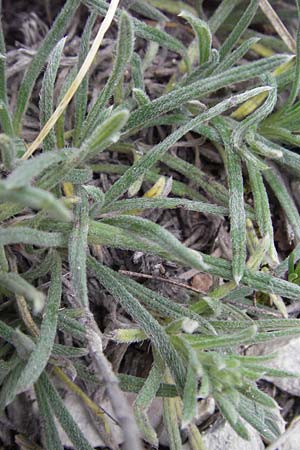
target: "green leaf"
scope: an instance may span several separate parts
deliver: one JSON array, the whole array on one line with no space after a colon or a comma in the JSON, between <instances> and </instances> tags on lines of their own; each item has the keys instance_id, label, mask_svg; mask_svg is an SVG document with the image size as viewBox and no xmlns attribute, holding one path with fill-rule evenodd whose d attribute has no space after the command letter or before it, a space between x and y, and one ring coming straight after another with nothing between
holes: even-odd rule
<instances>
[{"instance_id":1,"label":"green leaf","mask_svg":"<svg viewBox=\"0 0 300 450\"><path fill-rule=\"evenodd\" d=\"M89 78L87 74L86 76L82 81L80 85L75 94L75 120L73 138L73 143L74 147L78 147L80 144L83 124L87 110L88 98L88 84ZM87 21L83 32L81 38L80 49L78 61L78 69L79 71L88 53L92 31L94 25L97 18L97 13L91 13Z\"/></svg>"},{"instance_id":2,"label":"green leaf","mask_svg":"<svg viewBox=\"0 0 300 450\"><path fill-rule=\"evenodd\" d=\"M156 395L157 392L160 386L163 374L160 368L155 363L151 369L149 374L143 386L139 392L133 406L135 417L138 425L140 429L143 433L143 437L147 442L153 446L158 447L158 438L156 433L150 422L150 421L147 415L147 411Z\"/></svg>"},{"instance_id":3,"label":"green leaf","mask_svg":"<svg viewBox=\"0 0 300 450\"><path fill-rule=\"evenodd\" d=\"M198 43L199 61L200 65L210 60L211 58L211 53L212 37L210 29L207 23L200 19L196 17L192 14L187 11L182 11L180 15L189 22L193 29L196 35Z\"/></svg>"},{"instance_id":4,"label":"green leaf","mask_svg":"<svg viewBox=\"0 0 300 450\"><path fill-rule=\"evenodd\" d=\"M216 68L217 69L213 72L216 74L221 73L226 70L230 69L237 62L250 50L252 46L260 40L259 38L254 37L249 39L248 39L242 43L239 47L221 61Z\"/></svg>"},{"instance_id":5,"label":"green leaf","mask_svg":"<svg viewBox=\"0 0 300 450\"><path fill-rule=\"evenodd\" d=\"M220 59L223 60L226 55L230 52L233 47L238 41L241 36L248 27L252 20L256 12L259 5L259 0L251 0L248 6L241 17L225 41L222 45L220 49Z\"/></svg>"},{"instance_id":6,"label":"green leaf","mask_svg":"<svg viewBox=\"0 0 300 450\"><path fill-rule=\"evenodd\" d=\"M21 243L34 245L42 247L56 247L65 246L67 241L61 232L56 232L50 233L34 229L27 227L11 227L7 228L0 228L0 244L4 245L15 244Z\"/></svg>"},{"instance_id":7,"label":"green leaf","mask_svg":"<svg viewBox=\"0 0 300 450\"><path fill-rule=\"evenodd\" d=\"M123 213L137 209L145 210L146 209L159 208L166 209L181 208L185 210L196 211L221 216L228 215L229 211L227 208L209 203L208 203L177 198L132 198L134 199L129 199L117 201L107 206L101 207L101 206L92 212L92 216L94 217L102 214L114 212Z\"/></svg>"},{"instance_id":8,"label":"green leaf","mask_svg":"<svg viewBox=\"0 0 300 450\"><path fill-rule=\"evenodd\" d=\"M176 403L177 400L172 398L163 398L163 414L164 422L168 436L169 440L170 450L182 450L182 443L178 425L178 421Z\"/></svg>"},{"instance_id":9,"label":"green leaf","mask_svg":"<svg viewBox=\"0 0 300 450\"><path fill-rule=\"evenodd\" d=\"M41 176L46 170L53 165L65 160L68 156L72 156L70 150L66 151L59 150L59 152L43 153L28 160L21 162L16 168L7 178L5 182L7 189L13 189L20 188L29 184L37 177Z\"/></svg>"},{"instance_id":10,"label":"green leaf","mask_svg":"<svg viewBox=\"0 0 300 450\"><path fill-rule=\"evenodd\" d=\"M4 272L8 272L9 271L9 267L8 262L7 260L4 246L0 244L0 270Z\"/></svg>"},{"instance_id":11,"label":"green leaf","mask_svg":"<svg viewBox=\"0 0 300 450\"><path fill-rule=\"evenodd\" d=\"M0 56L1 54L0 61L0 120L1 126L4 132L10 136L14 136L14 132L10 115L8 107L7 88L6 71L6 63L5 56L6 52L4 35L3 30L2 23L2 19L0 22Z\"/></svg>"},{"instance_id":12,"label":"green leaf","mask_svg":"<svg viewBox=\"0 0 300 450\"><path fill-rule=\"evenodd\" d=\"M227 189L220 183L200 169L182 159L172 155L168 154L159 159L162 161L162 162L172 169L177 171L189 179L195 186L199 186L206 194L210 198L219 203L223 205L228 205L229 195Z\"/></svg>"},{"instance_id":13,"label":"green leaf","mask_svg":"<svg viewBox=\"0 0 300 450\"><path fill-rule=\"evenodd\" d=\"M120 382L120 386L123 391L130 392L139 392L144 384L145 380L144 378L137 377L129 375L121 374L117 374ZM157 397L174 397L179 396L175 384L169 384L161 383L159 388L157 392Z\"/></svg>"},{"instance_id":14,"label":"green leaf","mask_svg":"<svg viewBox=\"0 0 300 450\"><path fill-rule=\"evenodd\" d=\"M18 204L24 207L28 207L39 210L43 210L47 211L50 215L59 220L70 221L72 217L71 213L66 207L62 201L54 197L52 193L45 190L40 189L28 186L23 187L14 189L6 189L6 185L0 182L0 200L5 201L13 202Z\"/></svg>"},{"instance_id":15,"label":"green leaf","mask_svg":"<svg viewBox=\"0 0 300 450\"><path fill-rule=\"evenodd\" d=\"M106 194L106 205L114 201L127 190L132 183L136 180L136 178L142 175L154 165L166 152L166 151L188 132L200 124L218 115L237 104L244 102L245 100L254 96L258 93L269 89L265 87L263 88L257 88L229 98L220 103L197 116L188 123L179 128L171 134L163 141L152 148L147 154L143 156L115 183L113 185Z\"/></svg>"},{"instance_id":16,"label":"green leaf","mask_svg":"<svg viewBox=\"0 0 300 450\"><path fill-rule=\"evenodd\" d=\"M122 10L119 22L119 30L117 42L116 55L114 65L109 78L99 97L89 113L83 127L82 135L85 138L94 130L98 120L99 115L113 94L123 75L126 67L132 58L134 43L134 37L132 19L124 10Z\"/></svg>"},{"instance_id":17,"label":"green leaf","mask_svg":"<svg viewBox=\"0 0 300 450\"><path fill-rule=\"evenodd\" d=\"M162 249L167 251L175 258L180 260L184 263L200 270L205 269L202 263L202 260L198 253L192 250L187 248L182 244L169 232L162 227L148 220L142 218L122 215L122 216L114 218L103 219L104 222L113 225L115 225L139 236L143 239L146 239L153 242L157 245L161 246Z\"/></svg>"},{"instance_id":18,"label":"green leaf","mask_svg":"<svg viewBox=\"0 0 300 450\"><path fill-rule=\"evenodd\" d=\"M66 39L67 38L62 38L57 44L53 50L50 56L46 71L44 76L41 89L39 106L40 112L40 125L42 129L51 116L53 112L54 96L54 90L55 82L60 63L61 58ZM53 128L46 137L43 142L43 149L46 151L53 150L56 146L56 142L55 133Z\"/></svg>"},{"instance_id":19,"label":"green leaf","mask_svg":"<svg viewBox=\"0 0 300 450\"><path fill-rule=\"evenodd\" d=\"M3 415L4 409L7 405L8 405L15 399L16 393L16 388L19 378L21 375L25 364L23 362L19 362L15 367L8 375L5 379L2 385L0 393L0 410Z\"/></svg>"},{"instance_id":20,"label":"green leaf","mask_svg":"<svg viewBox=\"0 0 300 450\"><path fill-rule=\"evenodd\" d=\"M14 140L7 135L5 134L0 134L0 149L1 159L5 169L9 171L13 169L15 162L16 150ZM0 111L1 109L1 104L0 106Z\"/></svg>"},{"instance_id":21,"label":"green leaf","mask_svg":"<svg viewBox=\"0 0 300 450\"><path fill-rule=\"evenodd\" d=\"M257 388L254 384L248 383L244 383L242 387L238 387L237 389L246 397L255 402L262 404L264 407L269 408L278 408L277 404L274 399Z\"/></svg>"},{"instance_id":22,"label":"green leaf","mask_svg":"<svg viewBox=\"0 0 300 450\"><path fill-rule=\"evenodd\" d=\"M139 0L138 2L133 2L133 4L129 5L129 8L136 12L137 13L142 15L146 17L147 18L160 22L164 22L168 21L168 20L167 16L166 16L156 8L149 3L143 0Z\"/></svg>"},{"instance_id":23,"label":"green leaf","mask_svg":"<svg viewBox=\"0 0 300 450\"><path fill-rule=\"evenodd\" d=\"M80 202L77 203L75 207L73 228L69 240L68 249L69 263L73 286L75 295L78 302L81 306L87 307L89 302L88 299L87 280L86 269L86 257L88 245L87 244L87 239L89 227L89 207L87 194L82 188L78 193L80 197Z\"/></svg>"},{"instance_id":24,"label":"green leaf","mask_svg":"<svg viewBox=\"0 0 300 450\"><path fill-rule=\"evenodd\" d=\"M256 402L252 401L241 395L239 403L237 406L237 408L241 416L254 428L258 431L267 442L272 442L277 439L280 434L280 430L276 424L276 416L273 415ZM273 427L270 426L270 421L273 422Z\"/></svg>"},{"instance_id":25,"label":"green leaf","mask_svg":"<svg viewBox=\"0 0 300 450\"><path fill-rule=\"evenodd\" d=\"M109 146L109 145L118 141L120 136L120 131L126 123L129 115L127 110L121 110L115 112L108 118L102 123L98 126L95 129L89 137L85 139L80 149L80 161L85 161L96 153L102 151Z\"/></svg>"},{"instance_id":26,"label":"green leaf","mask_svg":"<svg viewBox=\"0 0 300 450\"><path fill-rule=\"evenodd\" d=\"M145 90L144 81L143 70L142 65L142 61L138 53L134 52L132 56L131 62L132 78L134 88L139 89L143 91Z\"/></svg>"},{"instance_id":27,"label":"green leaf","mask_svg":"<svg viewBox=\"0 0 300 450\"><path fill-rule=\"evenodd\" d=\"M161 295L125 276L118 273L113 274L119 279L122 284L131 294L137 298L152 310L156 311L160 314L168 318L181 319L189 318L198 322L201 328L205 329L205 331L214 334L214 330L205 318L189 309L188 309L168 298Z\"/></svg>"},{"instance_id":28,"label":"green leaf","mask_svg":"<svg viewBox=\"0 0 300 450\"><path fill-rule=\"evenodd\" d=\"M255 112L248 116L237 125L233 132L232 138L232 142L235 148L239 149L242 145L246 132L250 129L258 126L262 120L266 118L273 110L276 104L277 98L277 87L275 78L270 75L262 78L270 87L269 94L264 102Z\"/></svg>"},{"instance_id":29,"label":"green leaf","mask_svg":"<svg viewBox=\"0 0 300 450\"><path fill-rule=\"evenodd\" d=\"M255 336L257 332L257 328L254 324L253 326L246 328L242 331L240 333L220 336L204 336L193 334L195 335L184 335L184 340L188 342L192 347L198 350L203 349L207 350L209 349L216 348L229 347L239 345L245 341L254 340Z\"/></svg>"},{"instance_id":30,"label":"green leaf","mask_svg":"<svg viewBox=\"0 0 300 450\"><path fill-rule=\"evenodd\" d=\"M149 104L139 108L132 113L127 124L127 132L131 133L142 127L147 126L148 121L158 116L180 107L190 100L198 99L234 83L242 82L261 75L266 72L271 71L284 62L288 60L288 56L275 56L266 58L237 67L231 69L220 74L199 80L185 87L178 88L167 94L161 96L153 101Z\"/></svg>"},{"instance_id":31,"label":"green leaf","mask_svg":"<svg viewBox=\"0 0 300 450\"><path fill-rule=\"evenodd\" d=\"M63 8L57 17L51 29L48 33L37 53L33 58L26 72L19 90L17 98L17 103L13 121L15 131L17 132L20 130L22 118L24 114L35 83L48 57L55 46L62 37L68 24L70 23L80 3L80 0L67 0Z\"/></svg>"},{"instance_id":32,"label":"green leaf","mask_svg":"<svg viewBox=\"0 0 300 450\"><path fill-rule=\"evenodd\" d=\"M40 387L42 388L43 396L47 398L50 405L51 409L57 418L60 423L62 427L77 450L93 450L93 448L86 439L68 410L65 406L56 389L53 385L48 376L44 371L39 380Z\"/></svg>"},{"instance_id":33,"label":"green leaf","mask_svg":"<svg viewBox=\"0 0 300 450\"><path fill-rule=\"evenodd\" d=\"M159 45L182 55L186 58L186 47L177 39L171 35L158 28L154 28L143 21L133 18L134 32L138 37L157 43ZM84 3L88 6L97 11L100 15L105 16L108 8L108 3L102 0L84 0ZM121 13L117 10L115 17L118 21ZM185 62L188 64L188 61Z\"/></svg>"},{"instance_id":34,"label":"green leaf","mask_svg":"<svg viewBox=\"0 0 300 450\"><path fill-rule=\"evenodd\" d=\"M287 110L291 107L296 100L298 96L300 85L300 2L299 0L295 0L295 1L297 8L297 16L298 22L296 36L296 61L293 81L289 97L286 102L283 109Z\"/></svg>"},{"instance_id":35,"label":"green leaf","mask_svg":"<svg viewBox=\"0 0 300 450\"><path fill-rule=\"evenodd\" d=\"M51 275L51 281L47 300L42 323L41 322L40 336L33 351L30 356L26 365L18 381L16 388L17 394L26 391L31 385L37 381L40 375L45 368L47 364L52 351L53 346L56 333L58 313L62 293L61 268L61 262L57 253L54 257L53 265Z\"/></svg>"},{"instance_id":36,"label":"green leaf","mask_svg":"<svg viewBox=\"0 0 300 450\"><path fill-rule=\"evenodd\" d=\"M248 162L247 164L247 168L249 176L256 214L256 218L259 228L261 235L265 236L269 235L270 239L270 247L269 252L271 257L274 262L278 262L278 257L274 242L274 235L271 215L268 197L261 173L256 169L252 163Z\"/></svg>"},{"instance_id":37,"label":"green leaf","mask_svg":"<svg viewBox=\"0 0 300 450\"><path fill-rule=\"evenodd\" d=\"M61 443L57 429L48 399L46 394L40 381L38 380L35 384L35 392L39 411L42 429L46 445L48 450L63 450L63 447Z\"/></svg>"},{"instance_id":38,"label":"green leaf","mask_svg":"<svg viewBox=\"0 0 300 450\"><path fill-rule=\"evenodd\" d=\"M223 0L218 6L213 13L209 20L209 24L211 29L214 34L226 20L232 11L237 7L240 2L241 4L241 0Z\"/></svg>"},{"instance_id":39,"label":"green leaf","mask_svg":"<svg viewBox=\"0 0 300 450\"><path fill-rule=\"evenodd\" d=\"M232 270L233 278L237 285L239 284L243 276L246 262L246 217L244 203L244 190L242 170L240 157L237 154L231 144L230 128L227 125L226 121L219 117L214 119L214 123L224 142L225 152L225 164L229 188L229 200L230 222L230 233L232 248Z\"/></svg>"},{"instance_id":40,"label":"green leaf","mask_svg":"<svg viewBox=\"0 0 300 450\"><path fill-rule=\"evenodd\" d=\"M183 394L183 403L182 424L182 428L186 428L193 420L197 413L197 373L190 360L189 362L187 372L186 381Z\"/></svg>"},{"instance_id":41,"label":"green leaf","mask_svg":"<svg viewBox=\"0 0 300 450\"><path fill-rule=\"evenodd\" d=\"M7 272L0 272L0 285L9 291L15 294L23 296L30 302L32 303L33 309L33 313L37 314L41 312L44 306L45 295L41 292L31 285L19 275L13 272L5 273Z\"/></svg>"},{"instance_id":42,"label":"green leaf","mask_svg":"<svg viewBox=\"0 0 300 450\"><path fill-rule=\"evenodd\" d=\"M300 237L300 217L297 208L291 195L286 187L283 179L279 171L273 166L271 166L271 170L264 172L263 175L269 185L277 198L291 226L296 239L299 241Z\"/></svg>"},{"instance_id":43,"label":"green leaf","mask_svg":"<svg viewBox=\"0 0 300 450\"><path fill-rule=\"evenodd\" d=\"M113 271L97 262L94 258L88 257L88 266L91 268L102 285L119 301L122 306L131 316L145 332L151 340L159 353L168 365L174 376L179 389L183 390L185 371L183 364L177 353L171 344L169 338L164 330L148 311L132 296L116 278Z\"/></svg>"}]
</instances>

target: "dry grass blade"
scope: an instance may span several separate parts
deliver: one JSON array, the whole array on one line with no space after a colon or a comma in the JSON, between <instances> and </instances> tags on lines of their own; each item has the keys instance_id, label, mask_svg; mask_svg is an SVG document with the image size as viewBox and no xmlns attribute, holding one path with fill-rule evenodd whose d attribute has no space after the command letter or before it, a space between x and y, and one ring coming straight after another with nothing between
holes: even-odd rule
<instances>
[{"instance_id":1,"label":"dry grass blade","mask_svg":"<svg viewBox=\"0 0 300 450\"><path fill-rule=\"evenodd\" d=\"M260 0L260 7L273 26L275 30L277 33L285 43L290 50L294 53L295 53L296 49L296 43L294 39L289 32L276 12L271 5L268 0Z\"/></svg>"},{"instance_id":2,"label":"dry grass blade","mask_svg":"<svg viewBox=\"0 0 300 450\"><path fill-rule=\"evenodd\" d=\"M112 0L106 15L100 27L96 37L77 75L66 93L54 112L45 125L35 140L28 148L26 152L23 156L23 159L28 159L36 150L52 129L72 99L92 64L106 32L110 26L118 6L120 0Z\"/></svg>"}]
</instances>

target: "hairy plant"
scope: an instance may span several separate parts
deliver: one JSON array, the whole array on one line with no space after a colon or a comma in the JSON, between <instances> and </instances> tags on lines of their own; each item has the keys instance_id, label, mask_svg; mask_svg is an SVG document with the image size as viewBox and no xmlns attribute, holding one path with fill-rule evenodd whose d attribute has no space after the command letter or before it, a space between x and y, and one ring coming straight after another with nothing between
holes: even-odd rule
<instances>
[{"instance_id":1,"label":"hairy plant","mask_svg":"<svg viewBox=\"0 0 300 450\"><path fill-rule=\"evenodd\" d=\"M194 424L198 400L213 397L221 414L241 437L248 439L247 423L256 429L266 442L274 442L280 434L276 401L260 390L256 383L262 376L293 377L298 374L268 368L269 357L244 356L240 347L300 334L300 320L287 318L286 302L299 301L300 216L296 203L282 176L285 170L295 179L299 178L300 156L291 149L300 146L299 122L300 50L299 28L293 54L282 37L261 36L249 27L254 19L261 21L258 0L247 1L247 7L236 8L242 2L223 0L208 21L202 15L201 1L181 13L182 20L195 36L189 47L164 30L169 15L180 12L183 2L171 1L128 2L127 8L101 0L67 0L26 71L18 91L16 104L13 111L7 93L4 33L0 28L0 157L1 161L0 202L0 310L0 409L2 414L18 395L34 388L42 429L42 445L49 450L62 449L55 417L76 448L86 450L92 448L61 399L58 381L77 394L93 417L103 441L108 447L118 448L104 412L81 386L105 386L115 419L123 430L125 449L136 450L141 448L138 429L149 444L158 447L158 438L146 412L156 396L163 397L164 421L172 450L181 448L181 428L186 430L193 450L203 449L200 431ZM97 250L103 246L154 255L181 266L214 275L215 285L206 295L191 295L188 303L184 304L152 290L103 263ZM103 337L90 308L88 277L93 277L132 320L133 326L121 329L119 323L109 337L116 345L148 341L153 354L153 365L146 379L114 372L103 350ZM229 223L232 254L230 261L188 248L164 227L143 217L145 210L179 208L221 217ZM190 132L210 142L222 160L226 174L226 186L200 168L167 152ZM118 28L112 69L105 85L92 105L89 98L90 68L105 32L113 19ZM82 34L78 65L69 72L57 102L54 93L66 39L64 35L79 6L90 12ZM178 70L161 95L150 99L144 83L145 72L152 62L160 46L177 55ZM269 192L281 207L294 244L294 251L283 262L275 244ZM33 89L41 76L42 80L39 109L41 131L33 143L25 142L22 135L23 119L28 109ZM105 164L97 159L103 151L133 155L133 164ZM165 126L167 137L154 145L142 144L145 131ZM118 179L104 192L92 182L97 173L118 173ZM190 181L192 185L163 177L161 162ZM65 114L70 101L74 111L71 130L65 128ZM217 49L213 47L213 37L222 27L228 31ZM148 42L144 57L136 53L136 37ZM132 413L126 402L124 391L137 393ZM95 40L90 44L98 16L105 17ZM263 294L269 303L253 307L252 301ZM154 186L142 196L138 193L145 180ZM233 13L239 16L228 25L225 20ZM159 26L152 26L140 16L157 22ZM253 57L242 62L251 49ZM300 3L295 2L299 20Z\"/></svg>"}]
</instances>

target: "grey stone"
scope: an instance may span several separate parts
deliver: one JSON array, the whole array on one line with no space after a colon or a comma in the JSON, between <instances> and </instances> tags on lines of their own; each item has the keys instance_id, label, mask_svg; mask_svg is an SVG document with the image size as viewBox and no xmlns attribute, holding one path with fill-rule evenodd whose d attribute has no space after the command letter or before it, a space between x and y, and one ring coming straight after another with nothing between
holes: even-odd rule
<instances>
[{"instance_id":1,"label":"grey stone","mask_svg":"<svg viewBox=\"0 0 300 450\"><path fill-rule=\"evenodd\" d=\"M264 450L265 447L261 438L257 432L251 427L247 425L246 426L249 433L250 439L248 442L239 437L236 433L230 426L226 421L220 421L214 426L202 435L204 444L207 450ZM183 446L183 450L191 450L191 446L187 443Z\"/></svg>"},{"instance_id":2,"label":"grey stone","mask_svg":"<svg viewBox=\"0 0 300 450\"><path fill-rule=\"evenodd\" d=\"M105 446L99 434L93 424L90 416L83 405L80 399L74 394L68 392L64 399L64 403L70 413L78 426L83 433L85 437L92 447L98 447ZM123 440L122 436L122 432L119 426L114 423L108 416L105 416L110 427L111 432L117 444L121 444ZM73 448L72 443L57 421L57 426L60 438L63 445L70 448ZM103 408L113 416L112 408L107 400L104 400L101 405Z\"/></svg>"},{"instance_id":3,"label":"grey stone","mask_svg":"<svg viewBox=\"0 0 300 450\"><path fill-rule=\"evenodd\" d=\"M300 447L300 423L299 419L295 419L294 424L287 431L284 436L283 436L278 440L282 442L280 443L279 443L278 447L275 448L278 450L298 450Z\"/></svg>"},{"instance_id":4,"label":"grey stone","mask_svg":"<svg viewBox=\"0 0 300 450\"><path fill-rule=\"evenodd\" d=\"M279 340L277 339L272 342L267 342L269 343L255 345L249 348L247 352L248 355L267 355L276 352L275 358L269 361L263 363L263 364L275 369L279 369L293 372L300 373L300 338L296 338L292 339L285 339ZM264 376L264 379L271 382L281 389L293 395L300 396L300 378L281 378Z\"/></svg>"}]
</instances>

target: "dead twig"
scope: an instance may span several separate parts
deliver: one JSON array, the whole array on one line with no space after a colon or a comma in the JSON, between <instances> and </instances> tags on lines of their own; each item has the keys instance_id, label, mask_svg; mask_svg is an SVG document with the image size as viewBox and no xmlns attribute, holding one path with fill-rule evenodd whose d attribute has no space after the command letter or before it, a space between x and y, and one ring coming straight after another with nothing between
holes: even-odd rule
<instances>
[{"instance_id":1,"label":"dead twig","mask_svg":"<svg viewBox=\"0 0 300 450\"><path fill-rule=\"evenodd\" d=\"M296 52L296 43L294 39L285 26L276 12L271 5L268 0L260 0L260 7L263 12L273 26L275 30L291 51L294 53Z\"/></svg>"},{"instance_id":2,"label":"dead twig","mask_svg":"<svg viewBox=\"0 0 300 450\"><path fill-rule=\"evenodd\" d=\"M159 281L175 285L175 286L183 288L194 291L194 292L202 294L207 295L207 292L195 288L189 285L175 281L175 280L157 276L135 272L123 270L120 270L119 273L130 276L138 278L150 279L155 281Z\"/></svg>"}]
</instances>

